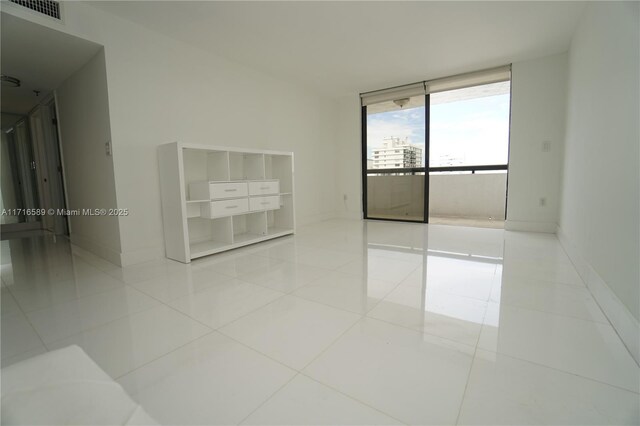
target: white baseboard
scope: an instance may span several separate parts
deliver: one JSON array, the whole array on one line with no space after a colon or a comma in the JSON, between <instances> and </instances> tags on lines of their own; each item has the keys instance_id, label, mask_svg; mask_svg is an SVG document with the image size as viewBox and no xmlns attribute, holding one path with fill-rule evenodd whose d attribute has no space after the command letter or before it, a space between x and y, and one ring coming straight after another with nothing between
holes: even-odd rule
<instances>
[{"instance_id":1,"label":"white baseboard","mask_svg":"<svg viewBox=\"0 0 640 426\"><path fill-rule=\"evenodd\" d=\"M540 222L520 221L506 220L505 225L505 230L510 231L538 232L545 233L556 233L556 223L550 222Z\"/></svg>"},{"instance_id":2,"label":"white baseboard","mask_svg":"<svg viewBox=\"0 0 640 426\"><path fill-rule=\"evenodd\" d=\"M587 286L596 301L608 319L635 360L640 366L640 323L630 312L608 285L586 260L575 245L571 242L558 225L556 233L561 244L576 268L577 271Z\"/></svg>"},{"instance_id":3,"label":"white baseboard","mask_svg":"<svg viewBox=\"0 0 640 426\"><path fill-rule=\"evenodd\" d=\"M337 212L324 212L326 213L321 213L304 217L300 217L296 218L296 226L303 226L331 219L338 217Z\"/></svg>"},{"instance_id":4,"label":"white baseboard","mask_svg":"<svg viewBox=\"0 0 640 426\"><path fill-rule=\"evenodd\" d=\"M121 261L121 254L117 251L107 247L101 245L94 242L87 238L71 232L69 239L70 238L71 243L85 250L118 266L122 266Z\"/></svg>"},{"instance_id":5,"label":"white baseboard","mask_svg":"<svg viewBox=\"0 0 640 426\"><path fill-rule=\"evenodd\" d=\"M165 258L165 251L164 246L159 246L155 247L145 248L126 252L120 253L120 262L121 266L128 266L136 264L160 259Z\"/></svg>"},{"instance_id":6,"label":"white baseboard","mask_svg":"<svg viewBox=\"0 0 640 426\"><path fill-rule=\"evenodd\" d=\"M359 220L363 218L363 216L362 212L353 212L346 211L342 212L339 212L337 215L338 218L344 219Z\"/></svg>"}]
</instances>

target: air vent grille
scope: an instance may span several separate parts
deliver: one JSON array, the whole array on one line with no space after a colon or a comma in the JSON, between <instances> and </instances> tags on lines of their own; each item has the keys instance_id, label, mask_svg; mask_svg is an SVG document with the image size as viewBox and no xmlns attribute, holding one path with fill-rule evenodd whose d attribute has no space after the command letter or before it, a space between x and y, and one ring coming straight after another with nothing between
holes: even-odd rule
<instances>
[{"instance_id":1,"label":"air vent grille","mask_svg":"<svg viewBox=\"0 0 640 426\"><path fill-rule=\"evenodd\" d=\"M50 0L10 0L11 2L30 9L42 14L52 17L56 19L61 19L60 14L60 5L58 1Z\"/></svg>"}]
</instances>

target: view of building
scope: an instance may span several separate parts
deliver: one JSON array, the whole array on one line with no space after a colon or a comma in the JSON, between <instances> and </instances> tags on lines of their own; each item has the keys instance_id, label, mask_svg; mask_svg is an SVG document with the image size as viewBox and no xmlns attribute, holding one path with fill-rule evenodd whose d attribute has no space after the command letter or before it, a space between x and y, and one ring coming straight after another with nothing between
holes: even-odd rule
<instances>
[{"instance_id":1,"label":"view of building","mask_svg":"<svg viewBox=\"0 0 640 426\"><path fill-rule=\"evenodd\" d=\"M391 137L384 138L382 147L373 149L373 169L403 168L422 167L422 148L410 143L407 138Z\"/></svg>"}]
</instances>

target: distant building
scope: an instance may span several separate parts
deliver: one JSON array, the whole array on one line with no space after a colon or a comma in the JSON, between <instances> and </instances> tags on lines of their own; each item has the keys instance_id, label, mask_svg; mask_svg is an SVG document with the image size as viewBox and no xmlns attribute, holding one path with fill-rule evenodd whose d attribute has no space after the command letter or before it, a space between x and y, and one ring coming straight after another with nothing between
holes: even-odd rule
<instances>
[{"instance_id":1,"label":"distant building","mask_svg":"<svg viewBox=\"0 0 640 426\"><path fill-rule=\"evenodd\" d=\"M422 148L408 142L407 138L391 137L386 137L383 141L382 147L373 149L373 164L371 168L376 169L403 168L418 167L422 167Z\"/></svg>"}]
</instances>

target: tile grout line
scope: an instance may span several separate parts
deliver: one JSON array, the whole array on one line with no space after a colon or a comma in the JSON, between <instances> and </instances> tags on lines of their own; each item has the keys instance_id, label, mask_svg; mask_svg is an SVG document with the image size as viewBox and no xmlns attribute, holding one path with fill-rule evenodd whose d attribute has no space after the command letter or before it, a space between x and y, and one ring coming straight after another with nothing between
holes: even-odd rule
<instances>
[{"instance_id":1,"label":"tile grout line","mask_svg":"<svg viewBox=\"0 0 640 426\"><path fill-rule=\"evenodd\" d=\"M295 372L292 377L279 387L272 393L270 394L260 403L244 417L240 421L236 422L236 425L242 425L248 418L262 407L269 401L278 393L294 380L294 379L300 375L300 371L294 370Z\"/></svg>"},{"instance_id":2,"label":"tile grout line","mask_svg":"<svg viewBox=\"0 0 640 426\"><path fill-rule=\"evenodd\" d=\"M483 323L480 328L476 341L473 354L469 368L469 370L464 388L455 422L455 425L458 425L462 411L465 399L467 395L469 384L473 370L473 367L475 363L479 343L482 332L482 328L484 327L484 323L488 312L488 305L484 312L483 319Z\"/></svg>"},{"instance_id":3,"label":"tile grout line","mask_svg":"<svg viewBox=\"0 0 640 426\"><path fill-rule=\"evenodd\" d=\"M482 351L489 352L497 355L502 356L540 367L540 368L544 368L560 373L562 373L580 378L581 379L596 383L634 394L640 395L640 390L638 391L630 390L626 388L610 383L605 382L597 379L572 372L548 365L533 361L518 357L511 354L483 348L477 348Z\"/></svg>"},{"instance_id":4,"label":"tile grout line","mask_svg":"<svg viewBox=\"0 0 640 426\"><path fill-rule=\"evenodd\" d=\"M319 380L319 379L313 377L303 371L298 374L319 384L328 388L352 400L372 409L382 414L395 420L400 424L404 425L408 425L410 423L406 423L398 419L394 416L359 399L353 396L346 393L345 392Z\"/></svg>"},{"instance_id":5,"label":"tile grout line","mask_svg":"<svg viewBox=\"0 0 640 426\"><path fill-rule=\"evenodd\" d=\"M573 268L573 269L580 278L583 284L589 292L593 300L594 300L601 312L607 320L615 332L619 340L629 355L634 361L637 366L640 367L640 363L634 356L631 351L627 346L615 327L613 325L608 315L604 311L601 305L596 298L593 293L591 289L584 280L582 276L578 272L578 270L573 260L569 255L566 250L564 246L556 234L553 235L556 241L565 255L569 260ZM592 270L593 268L589 263L585 261ZM605 284L609 287L606 281Z\"/></svg>"}]
</instances>

